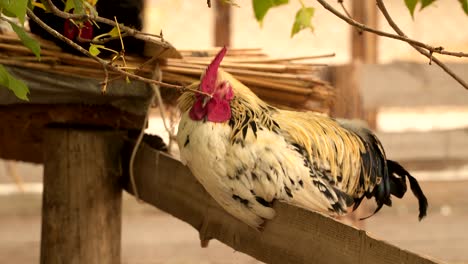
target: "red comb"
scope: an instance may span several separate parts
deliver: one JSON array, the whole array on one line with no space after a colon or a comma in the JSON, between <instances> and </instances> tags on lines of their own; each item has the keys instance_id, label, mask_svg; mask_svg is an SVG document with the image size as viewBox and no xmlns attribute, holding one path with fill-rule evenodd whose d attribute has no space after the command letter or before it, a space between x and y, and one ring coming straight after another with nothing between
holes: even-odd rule
<instances>
[{"instance_id":1,"label":"red comb","mask_svg":"<svg viewBox=\"0 0 468 264\"><path fill-rule=\"evenodd\" d=\"M216 79L217 77L217 72L221 62L225 55L227 51L226 47L223 47L219 53L216 56L207 68L204 76L202 80L201 81L201 91L210 94L214 92Z\"/></svg>"}]
</instances>

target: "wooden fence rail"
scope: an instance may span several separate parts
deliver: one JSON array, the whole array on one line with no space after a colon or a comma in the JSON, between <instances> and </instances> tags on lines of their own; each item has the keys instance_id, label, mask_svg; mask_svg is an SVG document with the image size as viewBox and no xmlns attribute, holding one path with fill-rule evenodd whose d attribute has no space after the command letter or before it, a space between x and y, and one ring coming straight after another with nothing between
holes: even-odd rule
<instances>
[{"instance_id":1,"label":"wooden fence rail","mask_svg":"<svg viewBox=\"0 0 468 264\"><path fill-rule=\"evenodd\" d=\"M364 231L343 224L329 217L320 214L307 211L278 202L274 206L278 216L267 224L262 232L254 230L226 213L206 192L181 162L144 144L138 152L135 163L135 176L140 198L146 202L188 223L198 230L202 240L211 239L216 239L226 244L236 250L247 254L267 263L373 263L437 263L437 261L416 254L371 237ZM132 192L128 182L125 187L127 191Z\"/></svg>"}]
</instances>

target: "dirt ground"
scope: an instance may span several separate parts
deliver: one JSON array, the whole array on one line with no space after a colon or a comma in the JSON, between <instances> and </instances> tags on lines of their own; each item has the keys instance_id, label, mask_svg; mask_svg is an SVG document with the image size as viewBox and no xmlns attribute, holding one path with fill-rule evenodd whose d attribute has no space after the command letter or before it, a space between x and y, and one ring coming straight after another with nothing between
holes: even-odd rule
<instances>
[{"instance_id":1,"label":"dirt ground","mask_svg":"<svg viewBox=\"0 0 468 264\"><path fill-rule=\"evenodd\" d=\"M415 199L411 196L401 201L394 201L394 207L384 209L365 223L366 229L375 237L386 240L403 248L434 257L448 263L468 263L468 199L466 192L468 181L451 181L447 182L423 182L422 186L427 194L430 203L429 216L421 222L417 221L417 205ZM125 196L122 237L122 255L123 263L132 263L146 264L155 263L259 263L259 262L216 241L212 241L208 249L200 248L197 233L191 226L149 206L137 204L131 197ZM24 264L29 263L38 263L40 239L40 194L17 194L0 196L0 258L9 260L8 263Z\"/></svg>"}]
</instances>

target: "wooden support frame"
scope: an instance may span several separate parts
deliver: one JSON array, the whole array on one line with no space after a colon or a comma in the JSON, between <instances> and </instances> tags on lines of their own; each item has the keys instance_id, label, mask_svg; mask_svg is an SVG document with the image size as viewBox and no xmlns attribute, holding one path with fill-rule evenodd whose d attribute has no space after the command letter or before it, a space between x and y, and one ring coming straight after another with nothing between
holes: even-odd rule
<instances>
[{"instance_id":1,"label":"wooden support frame","mask_svg":"<svg viewBox=\"0 0 468 264\"><path fill-rule=\"evenodd\" d=\"M331 82L336 91L336 95L331 110L331 116L335 117L351 119L362 119L364 116L362 105L362 101L360 93L359 85L360 72L363 64L358 61L347 65L335 66L331 67Z\"/></svg>"},{"instance_id":2,"label":"wooden support frame","mask_svg":"<svg viewBox=\"0 0 468 264\"><path fill-rule=\"evenodd\" d=\"M215 14L214 15L215 19L214 24L214 45L218 47L226 46L230 46L231 42L231 5L218 0L214 2L214 10Z\"/></svg>"},{"instance_id":3,"label":"wooden support frame","mask_svg":"<svg viewBox=\"0 0 468 264\"><path fill-rule=\"evenodd\" d=\"M115 264L120 263L121 232L121 204L122 194L120 157L123 143L123 133L119 132L88 130L77 130L65 129L47 129L44 135L44 146L46 146L44 156L45 165L44 170L44 185L42 219L41 248L40 262L44 264L61 263L92 263Z\"/></svg>"},{"instance_id":4,"label":"wooden support frame","mask_svg":"<svg viewBox=\"0 0 468 264\"><path fill-rule=\"evenodd\" d=\"M292 264L321 263L370 263L374 264L385 263L436 263L436 261L426 258L371 237L364 231L343 224L335 220L323 215L280 203L273 205L278 215L266 224L264 230L260 232L249 227L225 212L208 194L184 165L177 160L142 143L135 160L135 171L136 183L141 199L157 207L190 224L199 231L201 240L216 239L226 244L234 249L245 253L267 263L288 263ZM131 191L130 185L126 184L126 190Z\"/></svg>"},{"instance_id":5,"label":"wooden support frame","mask_svg":"<svg viewBox=\"0 0 468 264\"><path fill-rule=\"evenodd\" d=\"M60 124L64 125L72 123L74 126L91 127L102 127L125 130L137 130L141 129L144 119L144 115L139 115L130 113L111 106L99 105L71 104L35 104L29 103L27 104L0 105L0 157L4 159L18 160L37 163L44 163L43 158L43 151L50 146L45 145L43 139L44 130L48 124Z\"/></svg>"},{"instance_id":6,"label":"wooden support frame","mask_svg":"<svg viewBox=\"0 0 468 264\"><path fill-rule=\"evenodd\" d=\"M351 49L352 61L360 61L364 63L377 63L378 59L377 41L378 37L376 34L361 31L351 26ZM374 0L352 0L351 13L351 17L357 21L362 23L372 28L377 28L378 24L377 10L377 6Z\"/></svg>"}]
</instances>

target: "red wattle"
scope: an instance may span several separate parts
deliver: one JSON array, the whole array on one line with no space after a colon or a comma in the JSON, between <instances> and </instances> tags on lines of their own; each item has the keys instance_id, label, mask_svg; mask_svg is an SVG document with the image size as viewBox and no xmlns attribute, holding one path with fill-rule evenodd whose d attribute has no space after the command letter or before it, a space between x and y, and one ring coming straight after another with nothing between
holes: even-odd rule
<instances>
[{"instance_id":1,"label":"red wattle","mask_svg":"<svg viewBox=\"0 0 468 264\"><path fill-rule=\"evenodd\" d=\"M213 122L224 122L228 121L231 117L231 112L229 104L229 101L224 100L220 100L216 98L212 98L207 104L206 106L207 112L207 120Z\"/></svg>"},{"instance_id":2,"label":"red wattle","mask_svg":"<svg viewBox=\"0 0 468 264\"><path fill-rule=\"evenodd\" d=\"M203 107L203 100L204 99L200 98L196 100L189 113L190 118L193 120L197 120L197 121L201 120L206 116L207 112L207 108L205 107Z\"/></svg>"}]
</instances>

